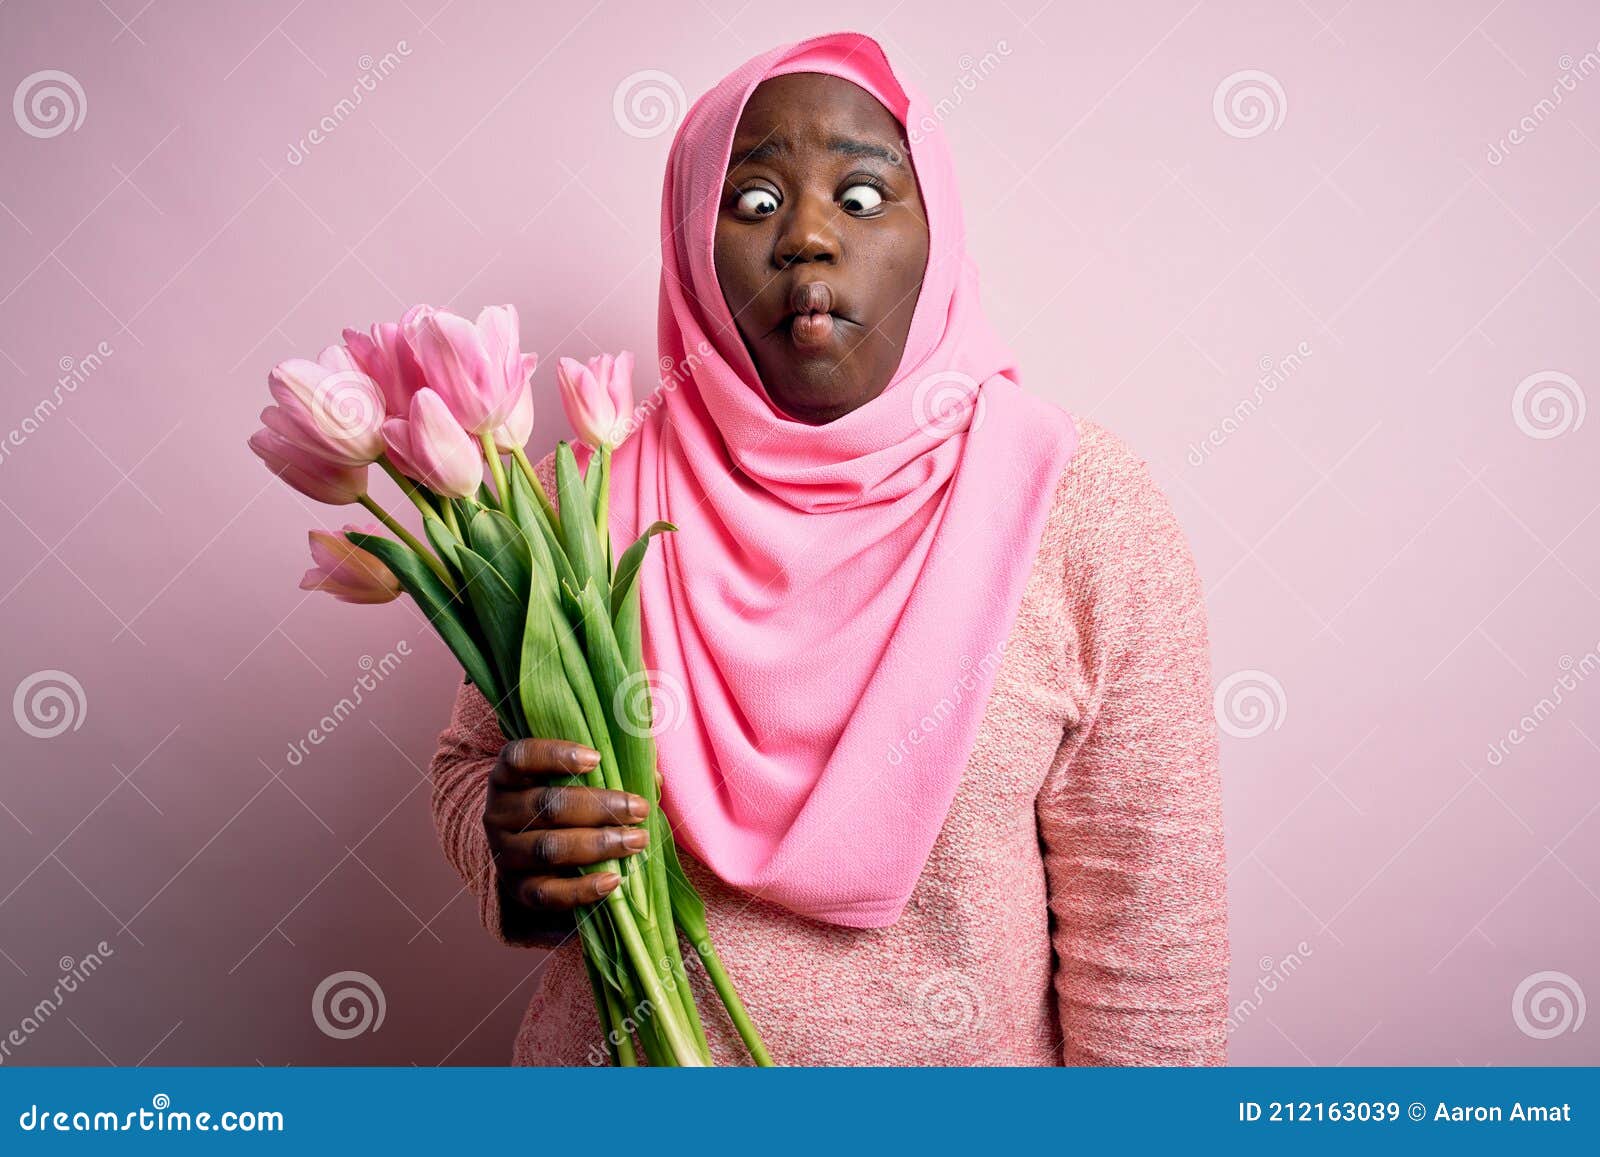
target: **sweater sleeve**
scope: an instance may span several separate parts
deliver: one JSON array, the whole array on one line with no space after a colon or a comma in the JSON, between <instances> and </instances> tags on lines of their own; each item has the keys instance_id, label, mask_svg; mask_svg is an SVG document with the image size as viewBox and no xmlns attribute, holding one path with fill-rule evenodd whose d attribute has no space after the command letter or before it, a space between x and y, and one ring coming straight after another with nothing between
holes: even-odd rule
<instances>
[{"instance_id":1,"label":"sweater sleeve","mask_svg":"<svg viewBox=\"0 0 1600 1157\"><path fill-rule=\"evenodd\" d=\"M1204 595L1190 548L1168 502L1141 461L1116 437L1090 423L1067 475L1066 663L1080 717L1068 727L1036 805L1052 916L1055 989L1065 1065L1195 1065L1225 1064L1229 954L1221 787Z\"/></svg>"},{"instance_id":2,"label":"sweater sleeve","mask_svg":"<svg viewBox=\"0 0 1600 1157\"><path fill-rule=\"evenodd\" d=\"M490 772L505 740L491 704L476 686L464 680L458 689L448 726L441 734L430 766L433 820L446 858L476 899L482 924L500 944L517 947L545 946L502 892L503 883L489 848L483 821ZM553 453L534 467L553 497Z\"/></svg>"}]
</instances>

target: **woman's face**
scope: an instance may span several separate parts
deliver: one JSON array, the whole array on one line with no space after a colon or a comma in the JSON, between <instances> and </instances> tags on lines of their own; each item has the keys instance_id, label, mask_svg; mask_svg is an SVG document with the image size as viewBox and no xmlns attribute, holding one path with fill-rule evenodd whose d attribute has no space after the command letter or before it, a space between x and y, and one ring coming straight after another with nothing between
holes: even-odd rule
<instances>
[{"instance_id":1,"label":"woman's face","mask_svg":"<svg viewBox=\"0 0 1600 1157\"><path fill-rule=\"evenodd\" d=\"M830 422L880 395L899 366L927 261L928 235L920 191L895 117L867 91L841 77L796 72L761 82L748 100L736 130L715 232L715 269L724 297L769 396L788 416L813 425Z\"/></svg>"}]
</instances>

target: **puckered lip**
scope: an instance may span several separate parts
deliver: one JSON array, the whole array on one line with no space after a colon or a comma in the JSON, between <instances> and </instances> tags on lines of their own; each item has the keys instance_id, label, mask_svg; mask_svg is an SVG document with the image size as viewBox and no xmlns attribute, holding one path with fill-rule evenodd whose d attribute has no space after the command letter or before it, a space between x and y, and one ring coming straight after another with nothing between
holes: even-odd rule
<instances>
[{"instance_id":1,"label":"puckered lip","mask_svg":"<svg viewBox=\"0 0 1600 1157\"><path fill-rule=\"evenodd\" d=\"M787 333L795 318L804 313L828 313L837 320L853 325L860 325L840 300L831 283L822 278L810 278L793 284L787 299L788 307L770 330L769 334Z\"/></svg>"}]
</instances>

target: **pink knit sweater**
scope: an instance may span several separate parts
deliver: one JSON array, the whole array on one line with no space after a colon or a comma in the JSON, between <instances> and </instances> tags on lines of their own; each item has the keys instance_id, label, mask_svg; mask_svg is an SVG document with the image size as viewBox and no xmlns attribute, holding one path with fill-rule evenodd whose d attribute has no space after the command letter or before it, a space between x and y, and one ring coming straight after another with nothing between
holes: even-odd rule
<instances>
[{"instance_id":1,"label":"pink knit sweater","mask_svg":"<svg viewBox=\"0 0 1600 1157\"><path fill-rule=\"evenodd\" d=\"M893 927L854 930L816 922L728 886L684 851L684 869L705 900L712 936L776 1063L794 1065L1209 1065L1225 1063L1228 965L1222 808L1204 597L1186 539L1144 463L1113 433L1080 417L1080 446L1062 475L1013 630L1001 654L972 659L1000 667L961 786L905 912ZM488 771L503 740L489 705L474 687L464 684L432 765L434 814L446 856L478 899L482 922L499 942L524 948L504 921L482 821ZM596 1064L601 1032L576 937L551 952L515 1041L513 1064ZM692 953L689 971L717 1064L749 1063L740 1042ZM951 700L963 694L963 672L951 671ZM554 455L537 468L548 483Z\"/></svg>"}]
</instances>

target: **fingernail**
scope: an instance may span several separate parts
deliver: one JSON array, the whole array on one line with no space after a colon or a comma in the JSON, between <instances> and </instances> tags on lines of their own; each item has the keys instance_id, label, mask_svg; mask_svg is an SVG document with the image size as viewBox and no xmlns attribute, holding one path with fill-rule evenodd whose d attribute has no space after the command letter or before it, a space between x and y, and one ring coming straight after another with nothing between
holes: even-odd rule
<instances>
[{"instance_id":1,"label":"fingernail","mask_svg":"<svg viewBox=\"0 0 1600 1157\"><path fill-rule=\"evenodd\" d=\"M628 796L627 813L632 818L641 820L647 817L649 812L649 804L644 798L637 796Z\"/></svg>"},{"instance_id":2,"label":"fingernail","mask_svg":"<svg viewBox=\"0 0 1600 1157\"><path fill-rule=\"evenodd\" d=\"M598 751L580 744L575 743L572 747L572 762L585 771L594 769L601 761L601 757Z\"/></svg>"},{"instance_id":3,"label":"fingernail","mask_svg":"<svg viewBox=\"0 0 1600 1157\"><path fill-rule=\"evenodd\" d=\"M622 837L623 846L631 851L640 851L648 845L649 839L648 830L641 828L627 830Z\"/></svg>"},{"instance_id":4,"label":"fingernail","mask_svg":"<svg viewBox=\"0 0 1600 1157\"><path fill-rule=\"evenodd\" d=\"M597 890L601 896L611 893L620 883L621 877L615 873L602 873L597 882Z\"/></svg>"}]
</instances>

